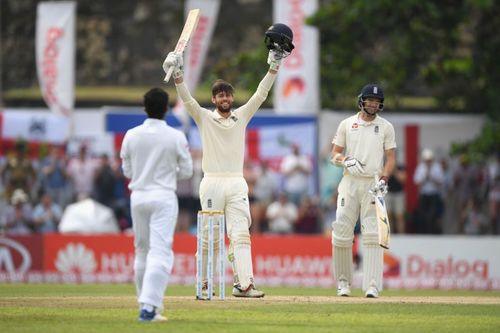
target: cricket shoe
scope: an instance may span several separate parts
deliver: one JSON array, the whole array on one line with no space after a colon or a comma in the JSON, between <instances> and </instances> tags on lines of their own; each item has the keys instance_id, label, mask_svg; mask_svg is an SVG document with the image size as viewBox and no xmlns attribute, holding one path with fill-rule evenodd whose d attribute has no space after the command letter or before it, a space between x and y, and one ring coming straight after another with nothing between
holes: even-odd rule
<instances>
[{"instance_id":1,"label":"cricket shoe","mask_svg":"<svg viewBox=\"0 0 500 333\"><path fill-rule=\"evenodd\" d=\"M350 296L351 292L350 287L348 282L344 280L340 280L338 283L337 294L339 296L343 296L345 297Z\"/></svg>"},{"instance_id":2,"label":"cricket shoe","mask_svg":"<svg viewBox=\"0 0 500 333\"><path fill-rule=\"evenodd\" d=\"M260 291L255 288L253 284L249 284L251 285L245 290L244 290L240 287L242 286L238 284L233 286L232 295L236 297L257 298L261 298L265 296L264 292Z\"/></svg>"},{"instance_id":3,"label":"cricket shoe","mask_svg":"<svg viewBox=\"0 0 500 333\"><path fill-rule=\"evenodd\" d=\"M148 311L144 309L142 309L140 313L139 320L139 321L144 322L164 322L168 321L167 317L164 316L159 313L156 312L156 310L150 311Z\"/></svg>"},{"instance_id":4,"label":"cricket shoe","mask_svg":"<svg viewBox=\"0 0 500 333\"><path fill-rule=\"evenodd\" d=\"M365 297L370 298L377 298L379 297L379 293L377 288L374 286L370 286L365 293Z\"/></svg>"}]
</instances>

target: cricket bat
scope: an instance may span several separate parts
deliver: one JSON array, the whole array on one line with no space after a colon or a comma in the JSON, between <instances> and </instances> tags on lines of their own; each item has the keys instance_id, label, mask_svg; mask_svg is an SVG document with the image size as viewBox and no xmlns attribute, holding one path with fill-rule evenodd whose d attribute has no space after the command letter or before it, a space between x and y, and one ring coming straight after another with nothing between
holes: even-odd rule
<instances>
[{"instance_id":1,"label":"cricket bat","mask_svg":"<svg viewBox=\"0 0 500 333\"><path fill-rule=\"evenodd\" d=\"M378 191L372 192L375 200L376 217L377 219L378 231L379 245L385 249L389 249L390 237L390 225L386 208L385 200L383 195ZM375 179L377 183L378 177L376 174Z\"/></svg>"},{"instance_id":2,"label":"cricket bat","mask_svg":"<svg viewBox=\"0 0 500 333\"><path fill-rule=\"evenodd\" d=\"M197 25L200 15L200 9L193 9L189 11L189 13L179 39L176 45L174 52L182 55L192 35L196 29ZM172 74L174 68L170 67L164 79L165 82L168 82Z\"/></svg>"}]
</instances>

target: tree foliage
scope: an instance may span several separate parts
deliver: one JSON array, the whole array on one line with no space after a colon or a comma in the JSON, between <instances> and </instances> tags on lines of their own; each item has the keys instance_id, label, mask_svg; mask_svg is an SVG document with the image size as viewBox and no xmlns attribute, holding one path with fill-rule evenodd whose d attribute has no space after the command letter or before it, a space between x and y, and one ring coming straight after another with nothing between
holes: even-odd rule
<instances>
[{"instance_id":1,"label":"tree foliage","mask_svg":"<svg viewBox=\"0 0 500 333\"><path fill-rule=\"evenodd\" d=\"M307 22L319 28L321 37L321 79L323 108L343 106L343 99L350 98L367 82L378 82L386 88L387 95L394 98L396 108L400 96L434 96L440 111L469 112L487 112L493 117L498 117L499 110L494 96L500 87L500 65L496 59L500 53L500 2L491 0L455 0L451 1L433 0L403 0L399 1L381 0L374 1L358 0L335 0L323 5Z\"/></svg>"}]
</instances>

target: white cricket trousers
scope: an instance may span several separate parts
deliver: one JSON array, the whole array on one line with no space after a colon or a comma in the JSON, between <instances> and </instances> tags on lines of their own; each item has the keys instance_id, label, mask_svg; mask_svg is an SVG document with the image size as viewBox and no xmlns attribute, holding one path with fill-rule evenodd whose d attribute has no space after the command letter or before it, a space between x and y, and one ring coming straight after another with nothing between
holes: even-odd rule
<instances>
[{"instance_id":1,"label":"white cricket trousers","mask_svg":"<svg viewBox=\"0 0 500 333\"><path fill-rule=\"evenodd\" d=\"M174 255L172 248L173 244L173 239L178 213L178 202L174 191L133 191L131 198L131 209L133 224L135 253L134 268L134 275L138 300L139 304L148 304L163 309L163 299L173 265Z\"/></svg>"},{"instance_id":2,"label":"white cricket trousers","mask_svg":"<svg viewBox=\"0 0 500 333\"><path fill-rule=\"evenodd\" d=\"M240 284L242 289L246 289L249 285L254 283L250 235L249 229L251 222L248 194L248 186L242 175L236 174L205 174L200 185L200 201L203 210L221 210L225 212L226 229L230 244L228 255L233 268L234 278L234 284ZM214 235L218 235L217 231ZM217 253L216 249L213 250Z\"/></svg>"},{"instance_id":3,"label":"white cricket trousers","mask_svg":"<svg viewBox=\"0 0 500 333\"><path fill-rule=\"evenodd\" d=\"M378 243L378 230L374 200L369 191L374 185L374 178L362 177L357 177L350 175L344 175L339 185L338 192L336 221L332 222L332 234L334 271L337 282L343 280L351 284L353 272L352 261L352 246L354 235L354 228L359 218L361 225L363 252L363 283L362 287L365 291L372 286L382 292L383 284L383 250Z\"/></svg>"}]
</instances>

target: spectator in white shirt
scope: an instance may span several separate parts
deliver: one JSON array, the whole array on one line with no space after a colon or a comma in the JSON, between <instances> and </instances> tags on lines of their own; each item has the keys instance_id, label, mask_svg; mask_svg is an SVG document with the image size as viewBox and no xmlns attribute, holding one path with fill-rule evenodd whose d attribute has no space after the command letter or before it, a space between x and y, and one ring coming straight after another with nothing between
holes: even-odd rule
<instances>
[{"instance_id":1,"label":"spectator in white shirt","mask_svg":"<svg viewBox=\"0 0 500 333\"><path fill-rule=\"evenodd\" d=\"M79 152L79 156L70 160L66 172L72 183L74 192L76 198L89 197L93 193L94 187L94 177L97 166L96 162L88 156L88 150L86 145L81 145Z\"/></svg>"},{"instance_id":2,"label":"spectator in white shirt","mask_svg":"<svg viewBox=\"0 0 500 333\"><path fill-rule=\"evenodd\" d=\"M300 146L297 144L292 144L292 154L285 156L281 164L281 171L285 177L284 186L284 190L288 195L290 200L297 206L301 203L303 196L308 195L309 189L309 177L312 170L312 166L308 156L300 154Z\"/></svg>"},{"instance_id":3,"label":"spectator in white shirt","mask_svg":"<svg viewBox=\"0 0 500 333\"><path fill-rule=\"evenodd\" d=\"M269 228L269 232L279 234L288 234L293 233L295 224L298 218L298 210L296 205L288 200L288 195L285 193L279 193L278 200L270 204L267 209L266 215L268 219Z\"/></svg>"},{"instance_id":4,"label":"spectator in white shirt","mask_svg":"<svg viewBox=\"0 0 500 333\"><path fill-rule=\"evenodd\" d=\"M419 188L419 203L414 228L417 233L441 233L441 225L440 218L443 212L443 204L441 196L442 190L441 190L444 180L444 173L441 164L435 161L433 151L425 148L422 152L422 160L417 167L414 174L414 182Z\"/></svg>"}]
</instances>

